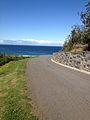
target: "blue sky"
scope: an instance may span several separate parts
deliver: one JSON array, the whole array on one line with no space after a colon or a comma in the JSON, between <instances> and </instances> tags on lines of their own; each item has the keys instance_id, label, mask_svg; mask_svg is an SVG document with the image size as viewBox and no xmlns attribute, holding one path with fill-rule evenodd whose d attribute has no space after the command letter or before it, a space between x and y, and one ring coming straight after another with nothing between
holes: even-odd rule
<instances>
[{"instance_id":1,"label":"blue sky","mask_svg":"<svg viewBox=\"0 0 90 120\"><path fill-rule=\"evenodd\" d=\"M72 25L77 24L81 24L80 17L77 13L85 10L84 5L86 4L87 0L0 0L0 44L21 44L40 45L62 45L66 38L70 32L71 28Z\"/></svg>"}]
</instances>

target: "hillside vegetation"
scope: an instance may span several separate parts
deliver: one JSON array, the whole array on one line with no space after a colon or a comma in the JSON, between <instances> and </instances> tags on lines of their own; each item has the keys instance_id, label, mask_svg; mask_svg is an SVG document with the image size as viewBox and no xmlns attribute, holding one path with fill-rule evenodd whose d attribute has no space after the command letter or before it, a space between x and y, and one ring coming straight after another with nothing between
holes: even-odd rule
<instances>
[{"instance_id":1,"label":"hillside vegetation","mask_svg":"<svg viewBox=\"0 0 90 120\"><path fill-rule=\"evenodd\" d=\"M66 51L74 51L72 52L81 51L87 51L85 50L90 51L90 1L84 6L86 7L86 11L85 12L81 12L80 17L82 21L83 25L82 26L78 25L75 25L73 26L70 34L67 38L64 44L64 46L63 50Z\"/></svg>"}]
</instances>

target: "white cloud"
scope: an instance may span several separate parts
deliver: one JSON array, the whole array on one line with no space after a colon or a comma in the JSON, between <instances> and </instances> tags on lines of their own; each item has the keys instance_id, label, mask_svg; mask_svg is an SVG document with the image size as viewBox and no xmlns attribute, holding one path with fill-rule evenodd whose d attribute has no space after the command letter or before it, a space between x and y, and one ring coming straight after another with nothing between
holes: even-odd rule
<instances>
[{"instance_id":1,"label":"white cloud","mask_svg":"<svg viewBox=\"0 0 90 120\"><path fill-rule=\"evenodd\" d=\"M64 42L65 41L60 41L56 42L58 41L45 40L41 40L29 39L21 39L19 40L11 39L9 40L0 40L0 44L11 44L15 45L13 44L18 45L55 45L62 46Z\"/></svg>"}]
</instances>

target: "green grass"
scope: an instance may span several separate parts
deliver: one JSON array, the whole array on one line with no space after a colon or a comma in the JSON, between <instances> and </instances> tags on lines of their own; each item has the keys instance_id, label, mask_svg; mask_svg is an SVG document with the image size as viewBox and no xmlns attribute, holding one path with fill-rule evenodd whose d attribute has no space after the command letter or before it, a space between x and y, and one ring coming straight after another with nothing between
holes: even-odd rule
<instances>
[{"instance_id":1,"label":"green grass","mask_svg":"<svg viewBox=\"0 0 90 120\"><path fill-rule=\"evenodd\" d=\"M22 60L10 62L6 64L0 68L0 120L37 120L37 119L34 115L33 117L32 111L32 107L30 103L31 99L29 97L28 99L27 92L26 79L25 72L26 64L28 59L24 59Z\"/></svg>"}]
</instances>

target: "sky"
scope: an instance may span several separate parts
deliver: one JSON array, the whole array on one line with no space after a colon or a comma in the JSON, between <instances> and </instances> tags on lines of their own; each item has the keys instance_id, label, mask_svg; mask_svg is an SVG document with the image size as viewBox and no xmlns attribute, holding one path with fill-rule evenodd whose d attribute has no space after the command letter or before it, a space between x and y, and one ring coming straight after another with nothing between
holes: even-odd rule
<instances>
[{"instance_id":1,"label":"sky","mask_svg":"<svg viewBox=\"0 0 90 120\"><path fill-rule=\"evenodd\" d=\"M84 4L85 5L87 1L88 0L0 0L0 44L11 44L34 45L51 45L59 46L63 45L64 42L67 37L70 33L71 27L72 26L76 24L82 24L78 13L85 10Z\"/></svg>"}]
</instances>

